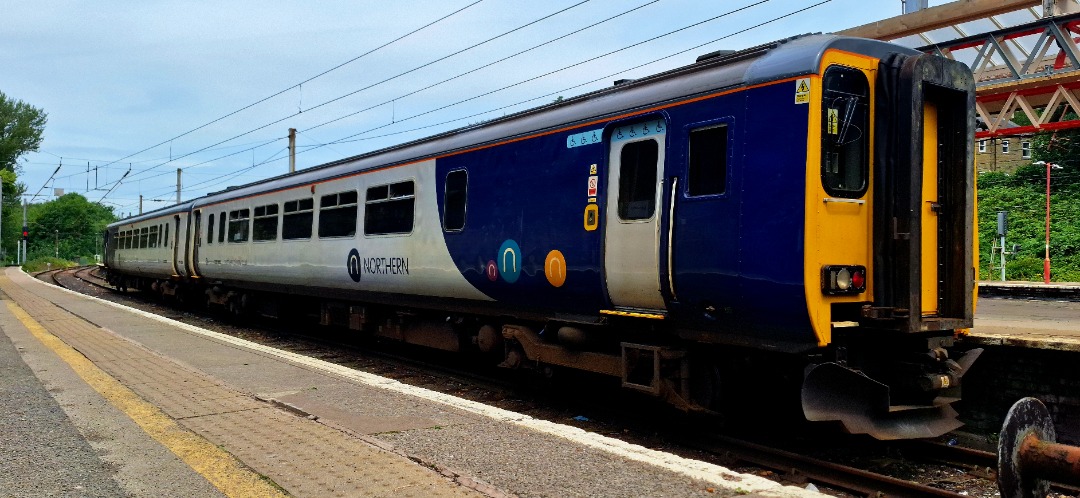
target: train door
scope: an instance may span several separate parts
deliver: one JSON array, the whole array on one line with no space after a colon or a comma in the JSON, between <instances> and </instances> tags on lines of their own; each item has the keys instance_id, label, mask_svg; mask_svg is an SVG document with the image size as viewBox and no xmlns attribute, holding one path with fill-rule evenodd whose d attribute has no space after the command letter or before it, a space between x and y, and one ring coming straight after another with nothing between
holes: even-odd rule
<instances>
[{"instance_id":1,"label":"train door","mask_svg":"<svg viewBox=\"0 0 1080 498\"><path fill-rule=\"evenodd\" d=\"M879 67L878 82L880 101L877 116L874 180L874 316L884 318L878 323L912 333L934 330L969 328L973 324L976 255L974 251L975 228L971 221L975 208L973 154L974 118L974 82L967 68L958 62L924 54L913 56L895 56L885 60Z\"/></svg>"},{"instance_id":2,"label":"train door","mask_svg":"<svg viewBox=\"0 0 1080 498\"><path fill-rule=\"evenodd\" d=\"M921 268L922 316L934 316L938 315L939 291L939 227L937 209L939 204L938 185L938 116L936 104L930 102L924 102L924 119L922 193L922 213L921 242L922 249Z\"/></svg>"},{"instance_id":3,"label":"train door","mask_svg":"<svg viewBox=\"0 0 1080 498\"><path fill-rule=\"evenodd\" d=\"M188 267L192 277L198 277L200 273L198 266L198 249L201 242L201 210L194 210L189 218L188 223L189 227L187 239L188 241L187 248L189 264Z\"/></svg>"},{"instance_id":4,"label":"train door","mask_svg":"<svg viewBox=\"0 0 1080 498\"><path fill-rule=\"evenodd\" d=\"M739 168L731 167L736 156L734 115L721 118L688 124L678 139L672 138L672 155L676 149L685 159L686 169L679 171L680 176L673 178L666 208L668 242L661 246L668 248L667 259L661 263L667 266L671 301L687 307L684 319L701 316L703 310L709 318L715 318L715 309L733 309L740 298L739 236L740 232L740 190L734 186L740 177Z\"/></svg>"},{"instance_id":5,"label":"train door","mask_svg":"<svg viewBox=\"0 0 1080 498\"><path fill-rule=\"evenodd\" d=\"M180 241L180 215L174 215L173 225L173 238L172 242L173 252L171 260L172 260L173 274L179 276L185 276L186 273L182 267L182 262L181 257L179 239Z\"/></svg>"},{"instance_id":6,"label":"train door","mask_svg":"<svg viewBox=\"0 0 1080 498\"><path fill-rule=\"evenodd\" d=\"M662 179L664 174L664 161L667 126L663 119L653 119L616 127L609 132L608 177L605 232L605 277L609 297L613 305L617 307L658 310L665 308L660 288L659 257Z\"/></svg>"},{"instance_id":7,"label":"train door","mask_svg":"<svg viewBox=\"0 0 1080 498\"><path fill-rule=\"evenodd\" d=\"M196 210L192 214L194 221L190 239L191 241L191 271L197 278L202 271L199 270L199 248L202 244L202 211Z\"/></svg>"}]
</instances>

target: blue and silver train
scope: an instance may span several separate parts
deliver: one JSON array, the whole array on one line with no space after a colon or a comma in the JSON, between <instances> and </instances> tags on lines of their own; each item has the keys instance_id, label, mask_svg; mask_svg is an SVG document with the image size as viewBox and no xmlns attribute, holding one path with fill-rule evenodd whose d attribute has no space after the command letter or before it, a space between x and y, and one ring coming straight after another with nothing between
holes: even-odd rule
<instances>
[{"instance_id":1,"label":"blue and silver train","mask_svg":"<svg viewBox=\"0 0 1080 498\"><path fill-rule=\"evenodd\" d=\"M708 54L687 66L413 142L234 188L116 222L106 229L107 278L118 287L147 289L244 313L276 314L301 302L317 308L321 322L393 339L455 351L473 351L508 368L565 367L613 376L625 387L658 396L687 410L715 410L741 389L770 393L766 372L795 365L806 419L839 421L850 431L887 439L934 436L960 426L949 403L958 399L959 380L979 352L951 360L947 347L971 326L975 296L974 85L970 71L960 63L883 42L827 35L807 35L739 51Z\"/></svg>"}]
</instances>

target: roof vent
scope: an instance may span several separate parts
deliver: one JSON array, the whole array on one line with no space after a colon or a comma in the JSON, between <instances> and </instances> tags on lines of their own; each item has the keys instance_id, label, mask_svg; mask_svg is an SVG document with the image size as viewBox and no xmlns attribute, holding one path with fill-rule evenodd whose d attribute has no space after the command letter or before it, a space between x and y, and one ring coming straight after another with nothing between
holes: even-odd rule
<instances>
[{"instance_id":1,"label":"roof vent","mask_svg":"<svg viewBox=\"0 0 1080 498\"><path fill-rule=\"evenodd\" d=\"M620 79L615 81L614 82L614 86L620 86L631 82L635 80L631 79Z\"/></svg>"},{"instance_id":2,"label":"roof vent","mask_svg":"<svg viewBox=\"0 0 1080 498\"><path fill-rule=\"evenodd\" d=\"M710 59L726 56L732 54L736 52L735 50L718 50L699 56L696 60L696 62L701 62Z\"/></svg>"}]
</instances>

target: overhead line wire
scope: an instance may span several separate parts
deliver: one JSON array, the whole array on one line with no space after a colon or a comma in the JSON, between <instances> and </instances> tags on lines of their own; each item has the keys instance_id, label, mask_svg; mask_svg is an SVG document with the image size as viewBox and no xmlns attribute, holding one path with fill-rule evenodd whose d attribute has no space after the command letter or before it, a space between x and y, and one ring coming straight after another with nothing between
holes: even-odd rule
<instances>
[{"instance_id":1,"label":"overhead line wire","mask_svg":"<svg viewBox=\"0 0 1080 498\"><path fill-rule=\"evenodd\" d=\"M307 128L303 131L308 131L355 115L424 91L449 82L524 54L531 51L587 30L660 1L661 0L653 0L589 25L573 31L510 55L451 77L399 96L395 98L337 118Z\"/></svg>"},{"instance_id":2,"label":"overhead line wire","mask_svg":"<svg viewBox=\"0 0 1080 498\"><path fill-rule=\"evenodd\" d=\"M225 119L280 95L331 72L390 45L430 27L482 2L484 0L477 0L465 6L381 45L334 67L255 102L190 130L129 155L106 164L106 166L119 162L170 142Z\"/></svg>"},{"instance_id":3,"label":"overhead line wire","mask_svg":"<svg viewBox=\"0 0 1080 498\"><path fill-rule=\"evenodd\" d=\"M504 106L434 124L362 139L366 140L416 131L462 120L517 106L584 86L673 57L689 52L731 37L781 20L831 2L831 0L824 0L706 42L623 70L554 92ZM576 66L667 36L770 1L763 0L697 23L628 46L620 49L567 66L559 69L472 97L404 118L326 143L313 146L297 154L311 151L329 145L354 141L353 138L415 118L442 110L528 82L551 75ZM249 171L254 166L241 169L237 173ZM268 160L258 165L272 161ZM221 177L232 175L231 173Z\"/></svg>"},{"instance_id":4,"label":"overhead line wire","mask_svg":"<svg viewBox=\"0 0 1080 498\"><path fill-rule=\"evenodd\" d=\"M582 5L593 0L582 0L576 3L485 40L447 55L431 61L375 83L332 99L265 124L211 145L179 156L156 166L139 171L133 176L153 170L170 162L201 152L243 136L253 133L301 114L348 97L360 92L390 81L455 56L493 41L525 28L533 25Z\"/></svg>"},{"instance_id":5,"label":"overhead line wire","mask_svg":"<svg viewBox=\"0 0 1080 498\"><path fill-rule=\"evenodd\" d=\"M143 172L152 170L177 159L181 159L216 146L269 127L306 112L319 108L369 89L432 65L488 43L582 5L593 0L582 0L574 4L490 38L475 44L390 77L348 93L320 103L308 108L272 121L206 147L188 153L154 167L143 170Z\"/></svg>"},{"instance_id":6,"label":"overhead line wire","mask_svg":"<svg viewBox=\"0 0 1080 498\"><path fill-rule=\"evenodd\" d=\"M549 40L529 48L441 81L365 108L361 110L307 128L301 131L306 132L311 130L387 104L446 83L475 72L505 61L549 44L592 28L660 1L661 0L652 0L643 4L571 32ZM533 24L537 23L583 4L592 0L585 0L523 25L467 48L392 77L356 91L320 104L307 110L316 108L396 78L426 66L484 44ZM205 161L188 167L194 167L234 155L230 154ZM296 113L280 120L265 125L260 128L247 132L247 134L272 125L296 115ZM162 175L156 175L148 178L153 178Z\"/></svg>"},{"instance_id":7,"label":"overhead line wire","mask_svg":"<svg viewBox=\"0 0 1080 498\"><path fill-rule=\"evenodd\" d=\"M401 122L438 111L480 98L570 69L632 48L721 18L771 1L772 0L759 0L759 1L702 21L647 39L579 62L493 90L405 118L396 121ZM822 4L832 0L825 0L811 6L789 14L759 24L677 53L669 55L641 65L615 73L619 74L631 70L690 51L726 38L769 23ZM366 132L356 134L348 136L330 143L340 143L340 141L358 136ZM583 84L588 84L611 76L606 76Z\"/></svg>"}]
</instances>

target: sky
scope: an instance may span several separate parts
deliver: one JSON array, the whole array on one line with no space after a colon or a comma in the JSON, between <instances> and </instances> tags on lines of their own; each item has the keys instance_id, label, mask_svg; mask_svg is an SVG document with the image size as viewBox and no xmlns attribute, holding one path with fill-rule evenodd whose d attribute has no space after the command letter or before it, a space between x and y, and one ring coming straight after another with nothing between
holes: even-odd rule
<instances>
[{"instance_id":1,"label":"sky","mask_svg":"<svg viewBox=\"0 0 1080 498\"><path fill-rule=\"evenodd\" d=\"M901 14L901 0L577 0L437 0L278 2L235 0L227 2L129 1L94 2L43 0L7 3L0 35L0 92L44 110L49 115L40 151L23 156L20 179L36 202L51 200L57 187L112 207L118 215L138 214L140 194L145 212L176 202L177 168L182 170L182 200L288 172L288 128L297 128L297 170L398 144L608 86L616 79L641 77L691 63L699 55L721 49L740 49L799 34L836 31Z\"/></svg>"}]
</instances>

